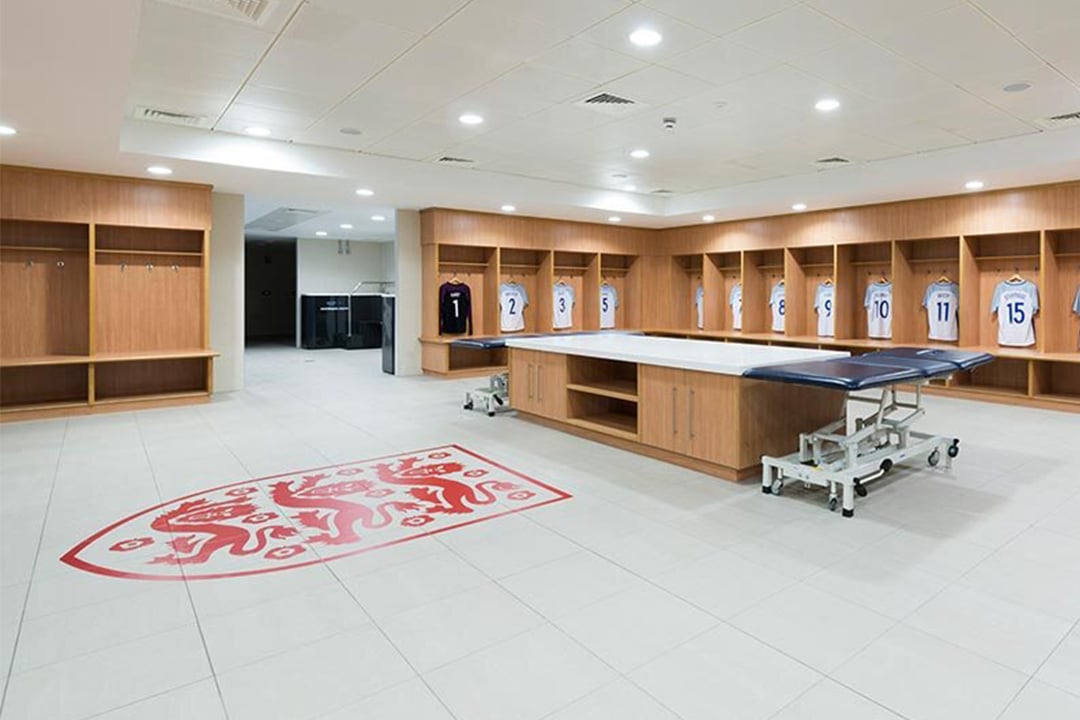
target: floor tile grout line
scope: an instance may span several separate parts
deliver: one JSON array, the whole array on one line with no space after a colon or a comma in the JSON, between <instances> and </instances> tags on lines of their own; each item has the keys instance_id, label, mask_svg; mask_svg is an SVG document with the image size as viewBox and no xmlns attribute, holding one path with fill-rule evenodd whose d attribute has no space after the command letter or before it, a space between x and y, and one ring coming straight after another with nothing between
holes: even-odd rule
<instances>
[{"instance_id":1,"label":"floor tile grout line","mask_svg":"<svg viewBox=\"0 0 1080 720\"><path fill-rule=\"evenodd\" d=\"M22 636L22 629L33 586L34 578L39 561L49 517L57 477L71 420L65 420L63 433L60 439L60 450L57 454L48 499L38 535L37 545L34 556L20 614L15 638L13 642L10 661L5 671L5 679L2 692L0 692L0 717L2 717L6 706L12 675L18 653L19 643Z\"/></svg>"},{"instance_id":2,"label":"floor tile grout line","mask_svg":"<svg viewBox=\"0 0 1080 720\"><path fill-rule=\"evenodd\" d=\"M189 688L211 679L211 674L182 685L170 688L132 701L88 716L80 716L79 720L93 720L105 716L122 709L134 706L140 703L167 695L173 692Z\"/></svg>"},{"instance_id":3,"label":"floor tile grout line","mask_svg":"<svg viewBox=\"0 0 1080 720\"><path fill-rule=\"evenodd\" d=\"M820 686L830 682L834 683L853 693L902 720L909 720L908 716L866 695L860 691L854 689L840 683L830 676L826 674L821 679L799 694L794 698L768 717L766 720L774 720L780 716L785 710L794 705L801 699Z\"/></svg>"},{"instance_id":4,"label":"floor tile grout line","mask_svg":"<svg viewBox=\"0 0 1080 720\"><path fill-rule=\"evenodd\" d=\"M1013 696L996 717L1000 719L1016 701L1024 691L1032 682L1037 680L1037 675L1072 633L1077 631L1080 626L1080 619L1078 619L1055 645L1054 647L1025 681L1015 695ZM1070 691L1059 687L1055 684L1044 681L1039 681L1064 692L1080 700L1080 696Z\"/></svg>"},{"instance_id":5,"label":"floor tile grout line","mask_svg":"<svg viewBox=\"0 0 1080 720\"><path fill-rule=\"evenodd\" d=\"M203 650L215 687L225 720L229 720L229 714L207 642L202 627L184 568L182 564L177 565L182 578L184 588ZM140 423L140 413L135 412L135 424L140 444L146 454L147 461L150 465L150 470L159 499L161 503L165 502L149 452L145 444Z\"/></svg>"}]
</instances>

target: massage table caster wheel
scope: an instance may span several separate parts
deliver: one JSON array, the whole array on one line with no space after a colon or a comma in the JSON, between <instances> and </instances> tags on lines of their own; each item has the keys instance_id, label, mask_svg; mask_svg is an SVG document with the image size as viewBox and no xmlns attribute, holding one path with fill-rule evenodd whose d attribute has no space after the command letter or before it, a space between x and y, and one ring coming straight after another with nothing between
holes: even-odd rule
<instances>
[{"instance_id":1,"label":"massage table caster wheel","mask_svg":"<svg viewBox=\"0 0 1080 720\"><path fill-rule=\"evenodd\" d=\"M491 418L495 417L495 411L491 410L490 409L487 413L487 415L490 419Z\"/></svg>"},{"instance_id":2,"label":"massage table caster wheel","mask_svg":"<svg viewBox=\"0 0 1080 720\"><path fill-rule=\"evenodd\" d=\"M842 516L846 518L850 518L854 516L854 510L843 509L842 512Z\"/></svg>"},{"instance_id":3,"label":"massage table caster wheel","mask_svg":"<svg viewBox=\"0 0 1080 720\"><path fill-rule=\"evenodd\" d=\"M772 494L777 496L782 495L784 484L783 479L774 479L769 489Z\"/></svg>"},{"instance_id":4,"label":"massage table caster wheel","mask_svg":"<svg viewBox=\"0 0 1080 720\"><path fill-rule=\"evenodd\" d=\"M927 459L928 464L932 467L937 466L940 460L940 453L938 449L934 449L929 455Z\"/></svg>"},{"instance_id":5,"label":"massage table caster wheel","mask_svg":"<svg viewBox=\"0 0 1080 720\"><path fill-rule=\"evenodd\" d=\"M474 406L473 405L472 401L466 401L462 407L466 410L472 410Z\"/></svg>"},{"instance_id":6,"label":"massage table caster wheel","mask_svg":"<svg viewBox=\"0 0 1080 720\"><path fill-rule=\"evenodd\" d=\"M830 512L835 512L839 504L837 497L831 497L828 501L828 508Z\"/></svg>"},{"instance_id":7,"label":"massage table caster wheel","mask_svg":"<svg viewBox=\"0 0 1080 720\"><path fill-rule=\"evenodd\" d=\"M868 495L868 490L860 481L855 481L854 486L854 490L855 494L859 497L864 498Z\"/></svg>"},{"instance_id":8,"label":"massage table caster wheel","mask_svg":"<svg viewBox=\"0 0 1080 720\"><path fill-rule=\"evenodd\" d=\"M960 449L959 446L959 440L954 440L947 450L948 456L951 458L956 458L959 454Z\"/></svg>"}]
</instances>

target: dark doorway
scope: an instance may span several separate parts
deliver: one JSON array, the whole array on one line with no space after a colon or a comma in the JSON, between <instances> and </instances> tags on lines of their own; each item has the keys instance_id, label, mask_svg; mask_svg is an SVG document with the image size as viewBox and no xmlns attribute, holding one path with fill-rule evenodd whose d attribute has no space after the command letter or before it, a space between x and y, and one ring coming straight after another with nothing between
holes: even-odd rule
<instances>
[{"instance_id":1,"label":"dark doorway","mask_svg":"<svg viewBox=\"0 0 1080 720\"><path fill-rule=\"evenodd\" d=\"M245 338L247 344L266 343L294 345L296 329L296 304L297 260L295 239L248 239L245 244Z\"/></svg>"}]
</instances>

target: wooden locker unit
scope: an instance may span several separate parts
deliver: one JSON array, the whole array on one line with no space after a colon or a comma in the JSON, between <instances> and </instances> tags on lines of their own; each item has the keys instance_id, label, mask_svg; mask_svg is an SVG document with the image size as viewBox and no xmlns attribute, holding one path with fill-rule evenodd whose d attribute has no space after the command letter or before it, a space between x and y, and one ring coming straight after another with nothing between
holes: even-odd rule
<instances>
[{"instance_id":1,"label":"wooden locker unit","mask_svg":"<svg viewBox=\"0 0 1080 720\"><path fill-rule=\"evenodd\" d=\"M706 267L711 266L716 276L716 303L710 302L706 314L706 329L728 333L735 332L733 313L729 302L731 293L734 287L742 282L742 254L738 252L720 252L707 255Z\"/></svg>"},{"instance_id":2,"label":"wooden locker unit","mask_svg":"<svg viewBox=\"0 0 1080 720\"><path fill-rule=\"evenodd\" d=\"M965 241L970 251L970 256L974 263L974 275L964 278L972 283L973 293L964 293L961 302L966 317L972 319L978 334L973 338L975 346L994 349L998 348L998 324L996 314L991 313L993 293L998 284L1016 275L1037 284L1041 307L1046 299L1044 289L1041 285L1041 236L1039 232L1025 232L988 235L965 236ZM1042 349L1046 339L1044 335L1044 314L1041 309L1034 317L1035 343L1029 350ZM965 305L965 300L975 299L975 305ZM973 339L970 334L961 338Z\"/></svg>"},{"instance_id":3,"label":"wooden locker unit","mask_svg":"<svg viewBox=\"0 0 1080 720\"><path fill-rule=\"evenodd\" d=\"M545 251L508 248L499 248L500 286L505 283L517 283L523 287L528 297L528 305L523 309L524 333L550 332L552 319L551 288L550 276L541 278L541 269L549 260L550 252ZM499 296L495 295L496 310L498 310ZM495 327L496 332L503 333L501 327Z\"/></svg>"},{"instance_id":4,"label":"wooden locker unit","mask_svg":"<svg viewBox=\"0 0 1080 720\"><path fill-rule=\"evenodd\" d=\"M619 302L615 310L615 329L630 329L642 327L641 318L641 264L636 256L605 253L600 255L600 285L607 284L615 288ZM592 315L598 317L600 312L598 304ZM595 296L598 303L599 287Z\"/></svg>"},{"instance_id":5,"label":"wooden locker unit","mask_svg":"<svg viewBox=\"0 0 1080 720\"><path fill-rule=\"evenodd\" d=\"M743 253L743 332L772 334L772 309L769 303L773 287L779 282L784 280L785 264L783 249L751 251Z\"/></svg>"},{"instance_id":6,"label":"wooden locker unit","mask_svg":"<svg viewBox=\"0 0 1080 720\"><path fill-rule=\"evenodd\" d=\"M878 242L853 245L850 250L850 270L844 274L849 286L845 288L843 305L838 301L837 311L846 315L845 326L850 329L850 338L885 345L889 344L888 340L869 339L868 317L865 305L865 294L868 287L884 278L889 281L893 281L892 262L892 242Z\"/></svg>"},{"instance_id":7,"label":"wooden locker unit","mask_svg":"<svg viewBox=\"0 0 1080 720\"><path fill-rule=\"evenodd\" d=\"M1080 353L1080 316L1074 310L1074 303L1080 290L1080 228L1044 232L1042 240L1042 279L1040 285L1047 295L1042 305L1044 341L1043 348L1048 353Z\"/></svg>"},{"instance_id":8,"label":"wooden locker unit","mask_svg":"<svg viewBox=\"0 0 1080 720\"><path fill-rule=\"evenodd\" d=\"M672 256L671 260L672 266L672 281L674 292L673 305L676 321L675 328L695 330L699 329L697 323L696 294L698 286L704 288L704 256L700 254ZM704 300L706 307L711 301L707 294Z\"/></svg>"},{"instance_id":9,"label":"wooden locker unit","mask_svg":"<svg viewBox=\"0 0 1080 720\"><path fill-rule=\"evenodd\" d=\"M931 345L935 344L952 345L956 344L929 340L929 321L927 311L921 306L928 286L944 278L958 284L960 279L960 237L900 241L894 242L893 269L894 299L893 340L899 344ZM965 314L961 309L960 322L964 322ZM976 320L973 313L969 320Z\"/></svg>"},{"instance_id":10,"label":"wooden locker unit","mask_svg":"<svg viewBox=\"0 0 1080 720\"><path fill-rule=\"evenodd\" d=\"M556 330L556 332L579 331L586 329L587 325L585 307L589 291L586 285L586 273L593 259L593 254L559 251L553 251L553 271L554 283L564 283L573 289L575 301L571 314L572 324L571 328Z\"/></svg>"},{"instance_id":11,"label":"wooden locker unit","mask_svg":"<svg viewBox=\"0 0 1080 720\"><path fill-rule=\"evenodd\" d=\"M211 221L211 187L5 166L0 171L0 366L5 387L0 404L3 421L209 400L212 389L212 360L216 353L209 349L209 232Z\"/></svg>"}]
</instances>

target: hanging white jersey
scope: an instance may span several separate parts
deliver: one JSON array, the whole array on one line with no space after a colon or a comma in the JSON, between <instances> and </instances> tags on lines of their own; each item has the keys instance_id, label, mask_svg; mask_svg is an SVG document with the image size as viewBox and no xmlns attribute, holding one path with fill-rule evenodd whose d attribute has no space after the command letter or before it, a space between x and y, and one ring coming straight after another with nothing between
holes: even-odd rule
<instances>
[{"instance_id":1,"label":"hanging white jersey","mask_svg":"<svg viewBox=\"0 0 1080 720\"><path fill-rule=\"evenodd\" d=\"M823 337L835 337L835 319L834 315L835 295L835 285L822 283L816 289L814 308L817 314L817 335Z\"/></svg>"},{"instance_id":2,"label":"hanging white jersey","mask_svg":"<svg viewBox=\"0 0 1080 720\"><path fill-rule=\"evenodd\" d=\"M996 286L992 300L991 313L998 313L998 344L1002 346L1021 347L1028 347L1035 344L1034 325L1034 316L1039 310L1038 290L1035 284L1026 280L1011 282L1006 280L1001 282Z\"/></svg>"},{"instance_id":3,"label":"hanging white jersey","mask_svg":"<svg viewBox=\"0 0 1080 720\"><path fill-rule=\"evenodd\" d=\"M697 329L704 329L704 299L705 295L703 287L699 285L696 290L695 295L695 302L697 322Z\"/></svg>"},{"instance_id":4,"label":"hanging white jersey","mask_svg":"<svg viewBox=\"0 0 1080 720\"><path fill-rule=\"evenodd\" d=\"M875 282L867 287L864 299L864 306L867 311L868 329L868 337L874 339L891 339L893 289L891 282Z\"/></svg>"},{"instance_id":5,"label":"hanging white jersey","mask_svg":"<svg viewBox=\"0 0 1080 720\"><path fill-rule=\"evenodd\" d=\"M953 342L958 341L958 322L959 288L958 283L938 281L929 285L925 290L922 306L926 309L929 326L928 339L933 340Z\"/></svg>"},{"instance_id":6,"label":"hanging white jersey","mask_svg":"<svg viewBox=\"0 0 1080 720\"><path fill-rule=\"evenodd\" d=\"M573 307L575 303L575 291L571 285L564 283L556 283L553 288L553 329L564 329L571 328L573 324Z\"/></svg>"},{"instance_id":7,"label":"hanging white jersey","mask_svg":"<svg viewBox=\"0 0 1080 720\"><path fill-rule=\"evenodd\" d=\"M731 309L733 321L732 330L742 330L742 304L743 300L742 293L742 286L740 282L733 286L729 296L729 305Z\"/></svg>"},{"instance_id":8,"label":"hanging white jersey","mask_svg":"<svg viewBox=\"0 0 1080 720\"><path fill-rule=\"evenodd\" d=\"M525 330L525 323L523 313L525 308L528 304L528 297L524 287L517 282L502 283L499 288L500 318L500 328L502 332L513 332Z\"/></svg>"},{"instance_id":9,"label":"hanging white jersey","mask_svg":"<svg viewBox=\"0 0 1080 720\"><path fill-rule=\"evenodd\" d=\"M615 287L605 283L600 287L600 329L611 329L616 327L616 309L619 305L618 293Z\"/></svg>"},{"instance_id":10,"label":"hanging white jersey","mask_svg":"<svg viewBox=\"0 0 1080 720\"><path fill-rule=\"evenodd\" d=\"M785 330L785 313L786 309L785 290L784 284L782 281L775 284L771 291L769 304L772 310L772 323L771 328L773 332L783 333Z\"/></svg>"}]
</instances>

